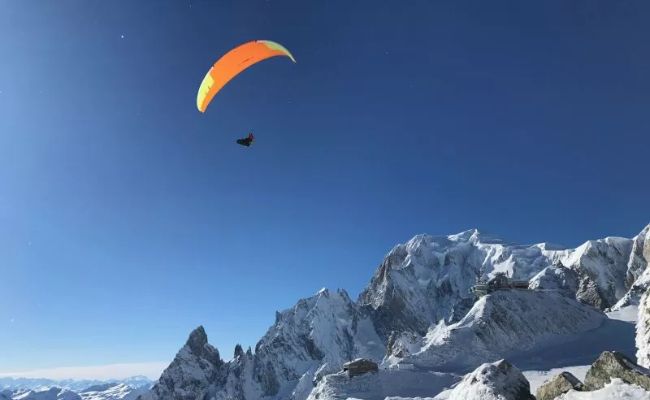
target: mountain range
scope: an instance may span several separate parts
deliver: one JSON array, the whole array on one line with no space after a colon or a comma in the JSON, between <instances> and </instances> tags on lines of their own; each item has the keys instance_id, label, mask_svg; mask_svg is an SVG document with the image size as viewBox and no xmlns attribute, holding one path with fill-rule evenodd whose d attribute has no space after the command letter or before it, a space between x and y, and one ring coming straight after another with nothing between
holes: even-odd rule
<instances>
[{"instance_id":1,"label":"mountain range","mask_svg":"<svg viewBox=\"0 0 650 400\"><path fill-rule=\"evenodd\" d=\"M633 238L610 237L588 241L573 249L548 244L516 245L474 229L448 236L419 235L389 251L356 301L343 290L322 290L310 297L301 299L291 308L276 313L275 322L252 350L236 346L232 359L225 361L216 348L209 344L203 327L196 329L151 390L141 396L141 400L177 400L336 399L342 393L367 393L359 398L370 400L395 396L440 396L445 387L456 385L450 398L463 398L458 392L465 386L463 375L483 367L485 374L498 377L505 371L516 371L499 360L525 354L550 352L581 337L613 324L606 312L637 306L650 283L650 225ZM479 298L471 290L472 286L503 274L513 280L528 281L528 289L499 290ZM339 375L343 364L357 358L372 360L381 367L377 374L347 381ZM594 347L589 354L594 360L603 349ZM519 382L507 372L505 382ZM355 391L348 386L354 384L362 385ZM413 382L403 386L398 382Z\"/></svg>"},{"instance_id":2,"label":"mountain range","mask_svg":"<svg viewBox=\"0 0 650 400\"><path fill-rule=\"evenodd\" d=\"M605 312L637 305L650 280L650 225L633 238L610 237L588 241L573 249L548 244L516 245L474 229L448 236L418 235L390 250L356 301L343 290L322 290L310 297L301 299L291 308L276 313L275 322L252 350L235 347L232 360L224 361L218 350L209 344L203 327L196 329L154 386L140 400L275 399L337 398L330 388L342 385L338 374L345 362L358 358L373 360L380 366L380 374L363 378L378 391L363 399L411 395L386 382L426 378L428 385L411 384L411 388L424 388L430 392L415 394L433 396L443 389L435 382L462 387L461 376L482 365L525 352L542 352L573 340L604 325L609 320ZM529 282L529 290L503 290L478 298L470 290L478 282L488 280L502 273L511 279ZM593 349L594 359L601 349Z\"/></svg>"}]
</instances>

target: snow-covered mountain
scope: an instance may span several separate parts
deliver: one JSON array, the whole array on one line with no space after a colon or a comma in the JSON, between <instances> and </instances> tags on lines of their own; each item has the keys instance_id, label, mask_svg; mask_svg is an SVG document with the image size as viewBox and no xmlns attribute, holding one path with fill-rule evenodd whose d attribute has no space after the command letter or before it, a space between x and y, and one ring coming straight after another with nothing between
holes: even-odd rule
<instances>
[{"instance_id":1,"label":"snow-covered mountain","mask_svg":"<svg viewBox=\"0 0 650 400\"><path fill-rule=\"evenodd\" d=\"M21 390L25 390L42 389L54 387L70 390L76 392L80 392L92 386L99 385L113 385L121 383L133 388L138 388L149 387L154 383L145 376L134 376L123 379L119 379L107 381L103 380L71 379L57 380L41 378L7 377L0 377L0 389L8 389L12 391Z\"/></svg>"},{"instance_id":2,"label":"snow-covered mountain","mask_svg":"<svg viewBox=\"0 0 650 400\"><path fill-rule=\"evenodd\" d=\"M143 396L143 400L272 399L305 400L318 386L325 392L338 385L337 377L323 378L338 372L344 362L360 357L383 362L384 367L400 368L412 365L421 370L446 368L463 372L517 351L535 349L574 338L576 334L595 328L605 319L600 310L611 307L628 294L628 289L644 275L639 246L645 248L647 229L633 239L611 238L589 241L574 249L567 249L542 243L524 246L511 244L475 230L442 237L419 235L390 251L357 301L351 300L345 291L331 292L325 289L308 298L300 300L291 308L276 314L276 321L252 350L237 346L232 361L224 362L215 348L208 344L203 328L196 329L152 390ZM492 277L501 272L516 280L530 280L530 290L513 290L494 293L477 300L469 290L478 280ZM393 376L380 370L379 376Z\"/></svg>"},{"instance_id":3,"label":"snow-covered mountain","mask_svg":"<svg viewBox=\"0 0 650 400\"><path fill-rule=\"evenodd\" d=\"M0 400L133 400L145 393L151 388L152 382L145 377L138 376L111 382L87 380L71 380L57 381L45 379L19 378L2 378L7 388L1 392ZM68 386L62 388L56 383Z\"/></svg>"},{"instance_id":4,"label":"snow-covered mountain","mask_svg":"<svg viewBox=\"0 0 650 400\"><path fill-rule=\"evenodd\" d=\"M441 319L450 322L459 321L475 301L469 290L479 279L488 279L501 271L514 280L531 280L534 286L543 289L550 288L543 278L552 275L562 278L568 271L575 282L564 282L565 288L580 301L602 309L613 306L626 292L627 265L632 251L633 239L615 238L589 241L574 249L567 249L543 243L527 246L509 244L499 239L481 234L478 230L470 230L459 234L442 237L418 235L405 244L399 245L392 249L373 277L368 288L361 294L359 304L369 310L380 334L385 338L393 331L409 331L424 335L432 324L437 324Z\"/></svg>"}]
</instances>

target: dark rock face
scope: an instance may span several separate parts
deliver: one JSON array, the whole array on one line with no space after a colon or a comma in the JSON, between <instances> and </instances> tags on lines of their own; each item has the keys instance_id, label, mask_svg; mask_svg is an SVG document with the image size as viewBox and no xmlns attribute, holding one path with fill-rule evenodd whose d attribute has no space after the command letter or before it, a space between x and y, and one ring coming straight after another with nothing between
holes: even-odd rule
<instances>
[{"instance_id":1,"label":"dark rock face","mask_svg":"<svg viewBox=\"0 0 650 400\"><path fill-rule=\"evenodd\" d=\"M609 352L607 351L602 353L598 359L593 363L586 375L584 385L587 391L591 391L600 389L610 382L611 378L618 378L627 383L635 384L647 390L650 390L650 371L637 365L624 355L618 352Z\"/></svg>"},{"instance_id":2,"label":"dark rock face","mask_svg":"<svg viewBox=\"0 0 650 400\"><path fill-rule=\"evenodd\" d=\"M366 359L359 358L352 361L348 362L343 365L343 371L348 373L348 376L351 377L362 375L371 372L378 372L378 367L377 363Z\"/></svg>"},{"instance_id":3,"label":"dark rock face","mask_svg":"<svg viewBox=\"0 0 650 400\"><path fill-rule=\"evenodd\" d=\"M582 391L584 386L575 376L568 372L562 372L551 380L539 387L536 393L536 400L552 400L571 390Z\"/></svg>"}]
</instances>

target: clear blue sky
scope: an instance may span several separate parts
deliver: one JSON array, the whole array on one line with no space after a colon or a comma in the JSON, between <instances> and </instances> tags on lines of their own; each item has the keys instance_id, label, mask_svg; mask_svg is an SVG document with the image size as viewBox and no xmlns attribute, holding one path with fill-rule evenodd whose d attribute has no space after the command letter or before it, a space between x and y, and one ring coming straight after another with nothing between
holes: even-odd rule
<instances>
[{"instance_id":1,"label":"clear blue sky","mask_svg":"<svg viewBox=\"0 0 650 400\"><path fill-rule=\"evenodd\" d=\"M643 1L389 1L191 1L38 1L0 0L0 372L52 367L170 360L193 327L204 323L213 344L229 359L236 342L252 346L274 320L274 312L324 287L343 287L356 296L392 245L419 233L446 234L477 227L517 242L549 241L569 245L608 235L634 236L650 219L648 173L650 82L650 3ZM224 89L203 116L195 108L196 89L210 65L232 46L251 39L270 39L286 45L296 57L297 65L279 57L249 69ZM252 128L258 143L248 150L233 143Z\"/></svg>"}]
</instances>

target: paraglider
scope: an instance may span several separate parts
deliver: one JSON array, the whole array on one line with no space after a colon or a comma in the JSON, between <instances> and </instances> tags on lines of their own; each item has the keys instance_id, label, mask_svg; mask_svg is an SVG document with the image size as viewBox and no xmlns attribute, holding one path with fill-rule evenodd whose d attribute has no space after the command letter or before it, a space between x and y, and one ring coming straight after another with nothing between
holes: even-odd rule
<instances>
[{"instance_id":1,"label":"paraglider","mask_svg":"<svg viewBox=\"0 0 650 400\"><path fill-rule=\"evenodd\" d=\"M236 140L236 143L243 146L250 147L254 140L255 139L253 133L249 133L249 135L245 138L240 139Z\"/></svg>"},{"instance_id":2,"label":"paraglider","mask_svg":"<svg viewBox=\"0 0 650 400\"><path fill-rule=\"evenodd\" d=\"M243 44L231 50L214 63L214 64L205 76L199 88L197 95L197 107L200 112L204 112L214 97L226 84L240 73L251 66L259 62L272 57L281 56L289 57L295 64L295 59L287 49L278 43L266 40L255 40Z\"/></svg>"}]
</instances>

